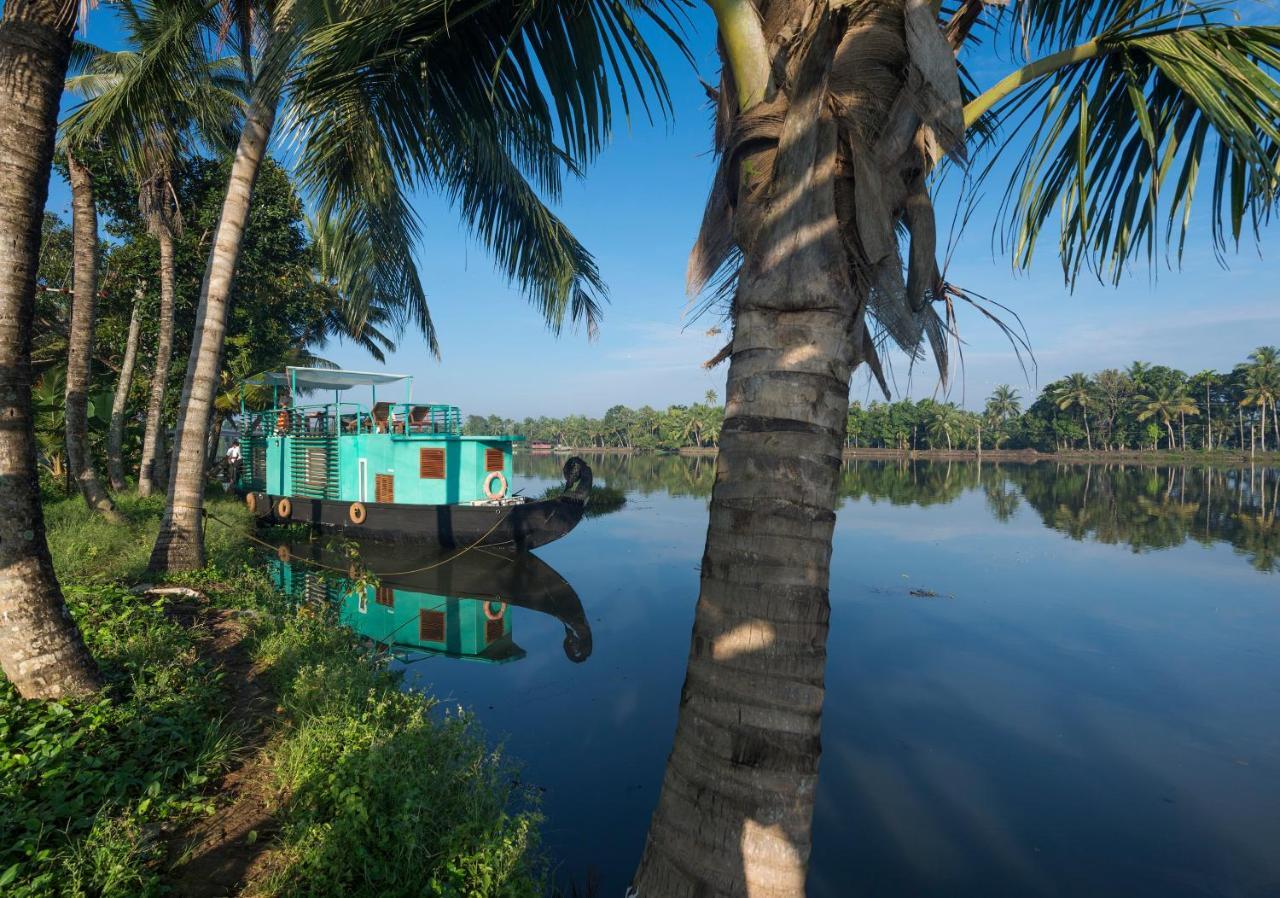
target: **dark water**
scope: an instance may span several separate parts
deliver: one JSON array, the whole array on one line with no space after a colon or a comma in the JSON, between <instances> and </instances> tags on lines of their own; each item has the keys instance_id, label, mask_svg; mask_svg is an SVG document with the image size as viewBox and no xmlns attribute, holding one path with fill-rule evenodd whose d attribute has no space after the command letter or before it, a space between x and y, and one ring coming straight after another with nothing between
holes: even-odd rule
<instances>
[{"instance_id":1,"label":"dark water","mask_svg":"<svg viewBox=\"0 0 1280 898\"><path fill-rule=\"evenodd\" d=\"M833 559L832 608L820 783L809 888L811 896L1278 896L1280 885L1280 471L1186 468L857 462L845 466ZM406 682L475 709L489 733L527 764L527 779L545 787L546 839L562 880L582 884L594 875L604 896L621 894L636 863L670 746L692 617L714 463L710 459L606 457L592 461L597 478L628 492L622 511L588 520L521 569L462 570L453 583L423 582L425 603L447 615L453 642L440 651L405 652ZM517 459L517 486L534 495L556 480L559 458L526 456ZM394 642L418 625L376 602L364 614L381 612ZM496 638L487 659L474 653L481 631ZM396 599L417 615L413 597Z\"/></svg>"}]
</instances>

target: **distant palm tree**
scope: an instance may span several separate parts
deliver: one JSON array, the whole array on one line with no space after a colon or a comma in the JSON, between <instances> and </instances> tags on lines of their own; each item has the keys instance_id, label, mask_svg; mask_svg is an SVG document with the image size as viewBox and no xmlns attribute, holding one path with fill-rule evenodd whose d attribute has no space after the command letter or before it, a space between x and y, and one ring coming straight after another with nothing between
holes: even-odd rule
<instances>
[{"instance_id":1,"label":"distant palm tree","mask_svg":"<svg viewBox=\"0 0 1280 898\"><path fill-rule=\"evenodd\" d=\"M1205 425L1203 447L1206 451L1212 449L1212 427L1211 388L1221 383L1221 377L1217 372L1211 369L1205 369L1195 374L1191 379L1191 383L1204 388L1205 406Z\"/></svg>"},{"instance_id":2,"label":"distant palm tree","mask_svg":"<svg viewBox=\"0 0 1280 898\"><path fill-rule=\"evenodd\" d=\"M1006 384L999 384L987 400L986 409L987 413L998 421L1002 422L1021 414L1021 398L1017 390Z\"/></svg>"},{"instance_id":3,"label":"distant palm tree","mask_svg":"<svg viewBox=\"0 0 1280 898\"><path fill-rule=\"evenodd\" d=\"M1168 447L1172 450L1175 446L1175 438L1171 421L1182 415L1199 415L1199 409L1182 386L1166 386L1161 387L1150 395L1137 395L1134 400L1139 404L1138 421L1146 421L1153 418L1159 418L1166 428L1168 437Z\"/></svg>"},{"instance_id":4,"label":"distant palm tree","mask_svg":"<svg viewBox=\"0 0 1280 898\"><path fill-rule=\"evenodd\" d=\"M1280 392L1280 348L1272 346L1261 346L1249 355L1246 370L1249 376L1251 386L1256 387L1255 393L1260 397L1265 396L1264 403L1261 408L1262 444L1265 452L1266 412L1266 404L1271 404L1272 420L1277 446L1280 447L1280 415L1277 411L1276 394Z\"/></svg>"},{"instance_id":5,"label":"distant palm tree","mask_svg":"<svg viewBox=\"0 0 1280 898\"><path fill-rule=\"evenodd\" d=\"M952 435L958 428L959 422L954 406L943 404L935 407L932 415L927 426L931 445L935 445L938 441L945 440L949 452L953 448Z\"/></svg>"},{"instance_id":6,"label":"distant palm tree","mask_svg":"<svg viewBox=\"0 0 1280 898\"><path fill-rule=\"evenodd\" d=\"M1075 407L1080 409L1083 419L1087 448L1092 451L1092 445L1089 425L1088 410L1095 402L1096 392L1093 384L1086 374L1078 372L1070 375L1052 390L1050 397L1062 411Z\"/></svg>"},{"instance_id":7,"label":"distant palm tree","mask_svg":"<svg viewBox=\"0 0 1280 898\"><path fill-rule=\"evenodd\" d=\"M1271 406L1274 416L1277 401L1280 401L1280 377L1270 374L1266 369L1251 368L1246 371L1247 379L1245 383L1240 404L1245 407L1256 406L1260 411L1260 449L1265 453L1267 442L1267 407Z\"/></svg>"}]
</instances>

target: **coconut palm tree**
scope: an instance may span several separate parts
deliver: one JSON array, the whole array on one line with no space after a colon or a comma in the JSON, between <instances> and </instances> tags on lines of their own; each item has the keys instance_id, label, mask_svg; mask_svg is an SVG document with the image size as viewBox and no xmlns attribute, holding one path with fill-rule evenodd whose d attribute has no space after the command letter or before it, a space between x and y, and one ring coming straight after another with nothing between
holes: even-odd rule
<instances>
[{"instance_id":1,"label":"coconut palm tree","mask_svg":"<svg viewBox=\"0 0 1280 898\"><path fill-rule=\"evenodd\" d=\"M1280 378L1264 369L1250 367L1246 369L1246 376L1240 402L1241 407L1256 406L1260 413L1260 450L1265 452L1267 444L1267 409L1270 405L1274 411L1277 402L1280 398Z\"/></svg>"},{"instance_id":2,"label":"coconut palm tree","mask_svg":"<svg viewBox=\"0 0 1280 898\"><path fill-rule=\"evenodd\" d=\"M1001 422L1017 417L1021 412L1021 398L1017 390L1006 384L999 384L987 400L986 410L992 417Z\"/></svg>"},{"instance_id":3,"label":"coconut palm tree","mask_svg":"<svg viewBox=\"0 0 1280 898\"><path fill-rule=\"evenodd\" d=\"M721 162L690 263L690 287L725 298L733 339L718 356L728 358L726 410L695 619L673 750L633 888L640 898L665 895L803 894L819 753L830 557L840 453L851 372L864 362L880 380L882 347L897 344L916 356L924 343L945 366L946 311L970 297L939 276L929 173L945 156L1014 154L993 168L1008 185L1009 241L1015 265L1028 265L1045 230L1056 236L1070 284L1082 269L1119 279L1134 261L1158 257L1167 214L1179 241L1205 166L1223 175L1206 181L1219 239L1261 217L1275 197L1280 87L1273 78L1280 28L1225 24L1221 16L1184 2L1018 2L1008 12L978 0L937 5L919 0L825 4L804 0L712 0L724 64L717 97L717 146ZM981 19L1036 58L973 98L961 86L959 70Z\"/></svg>"},{"instance_id":4,"label":"coconut palm tree","mask_svg":"<svg viewBox=\"0 0 1280 898\"><path fill-rule=\"evenodd\" d=\"M89 167L78 158L79 149L67 148L66 156L72 196L74 273L72 301L68 332L65 392L65 422L66 452L70 474L90 508L114 523L124 522L97 474L88 442L88 409L98 290L98 268L99 246L93 175Z\"/></svg>"},{"instance_id":5,"label":"coconut palm tree","mask_svg":"<svg viewBox=\"0 0 1280 898\"><path fill-rule=\"evenodd\" d=\"M1050 396L1060 410L1066 411L1074 407L1079 409L1082 415L1087 447L1091 452L1092 446L1088 415L1089 408L1093 405L1095 397L1095 388L1087 375L1079 371L1070 375L1051 389Z\"/></svg>"},{"instance_id":6,"label":"coconut palm tree","mask_svg":"<svg viewBox=\"0 0 1280 898\"><path fill-rule=\"evenodd\" d=\"M135 299L130 319L121 366L114 393L108 431L107 450L108 475L112 489L118 492L126 488L123 452L125 417L136 364L141 325L140 307Z\"/></svg>"},{"instance_id":7,"label":"coconut palm tree","mask_svg":"<svg viewBox=\"0 0 1280 898\"><path fill-rule=\"evenodd\" d=\"M66 609L48 551L40 501L32 411L31 343L43 211L47 197L58 110L69 61L76 6L59 0L6 0L0 19L0 416L6 424L0 431L0 667L19 693L26 698L54 698L87 694L101 687L101 677Z\"/></svg>"},{"instance_id":8,"label":"coconut palm tree","mask_svg":"<svg viewBox=\"0 0 1280 898\"><path fill-rule=\"evenodd\" d=\"M1252 383L1264 385L1263 392L1280 393L1280 347L1262 346L1249 354L1247 368ZM1266 402L1270 403L1272 410L1272 422L1277 446L1280 446L1280 415L1277 411L1275 398L1267 398ZM1264 405L1261 409L1261 420L1265 452L1266 409Z\"/></svg>"},{"instance_id":9,"label":"coconut palm tree","mask_svg":"<svg viewBox=\"0 0 1280 898\"><path fill-rule=\"evenodd\" d=\"M1165 426L1168 438L1168 447L1171 451L1176 445L1172 421L1182 415L1199 415L1199 409L1192 398L1185 391L1185 387L1168 385L1159 388L1152 395L1139 395L1134 397L1139 407L1137 418L1140 422L1156 418Z\"/></svg>"},{"instance_id":10,"label":"coconut palm tree","mask_svg":"<svg viewBox=\"0 0 1280 898\"><path fill-rule=\"evenodd\" d=\"M1198 388L1202 386L1204 390L1205 405L1204 409L1205 417L1205 423L1203 447L1206 451L1212 450L1213 446L1212 423L1212 412L1211 389L1221 384L1221 376L1215 371L1211 369L1203 369L1192 377L1190 382Z\"/></svg>"}]
</instances>

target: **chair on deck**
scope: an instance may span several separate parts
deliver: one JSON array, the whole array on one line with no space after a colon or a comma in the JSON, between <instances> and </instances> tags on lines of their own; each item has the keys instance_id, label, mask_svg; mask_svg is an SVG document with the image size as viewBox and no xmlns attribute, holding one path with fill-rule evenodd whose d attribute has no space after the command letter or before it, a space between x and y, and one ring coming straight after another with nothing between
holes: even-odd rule
<instances>
[{"instance_id":1,"label":"chair on deck","mask_svg":"<svg viewBox=\"0 0 1280 898\"><path fill-rule=\"evenodd\" d=\"M413 406L410 411L408 424L410 432L425 432L429 429L431 424L430 415L431 410L429 406Z\"/></svg>"},{"instance_id":2,"label":"chair on deck","mask_svg":"<svg viewBox=\"0 0 1280 898\"><path fill-rule=\"evenodd\" d=\"M385 433L389 432L389 414L392 403L383 401L375 403L370 413L374 423L374 431L377 433Z\"/></svg>"}]
</instances>

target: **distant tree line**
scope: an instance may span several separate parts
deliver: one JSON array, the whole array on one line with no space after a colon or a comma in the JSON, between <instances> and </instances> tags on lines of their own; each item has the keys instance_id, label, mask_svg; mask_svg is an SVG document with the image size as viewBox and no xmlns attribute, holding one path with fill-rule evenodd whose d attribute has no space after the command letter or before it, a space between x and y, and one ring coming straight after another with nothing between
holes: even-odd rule
<instances>
[{"instance_id":1,"label":"distant tree line","mask_svg":"<svg viewBox=\"0 0 1280 898\"><path fill-rule=\"evenodd\" d=\"M661 411L646 405L636 410L620 404L611 407L600 419L575 414L562 418L540 417L517 420L493 416L469 415L464 422L464 432L468 434L521 434L529 440L582 448L650 450L674 450L682 448L716 448L725 414L715 391L709 389L704 396L704 402L687 405L672 405Z\"/></svg>"},{"instance_id":2,"label":"distant tree line","mask_svg":"<svg viewBox=\"0 0 1280 898\"><path fill-rule=\"evenodd\" d=\"M1048 384L1025 411L1018 391L1006 384L996 387L980 413L930 399L913 402L850 404L846 438L848 446L904 449L1010 449L1123 451L1165 449L1280 449L1280 422L1275 405L1280 394L1280 349L1263 345L1228 373L1205 369L1193 375L1169 367L1136 361L1124 370L1106 369L1091 375L1078 372Z\"/></svg>"},{"instance_id":3,"label":"distant tree line","mask_svg":"<svg viewBox=\"0 0 1280 898\"><path fill-rule=\"evenodd\" d=\"M980 413L932 399L849 404L845 445L851 448L957 450L1006 449L1128 451L1150 449L1280 449L1280 347L1262 346L1227 373L1206 369L1193 375L1165 366L1136 361L1125 369L1105 369L1093 375L1074 373L1047 385L1026 409L1020 393L1010 385L998 385ZM665 408L613 406L600 419L581 415L517 419L474 415L465 418L464 431L469 434L520 434L531 440L580 448L658 450L717 447L724 415L715 391L708 391L703 402Z\"/></svg>"}]
</instances>

